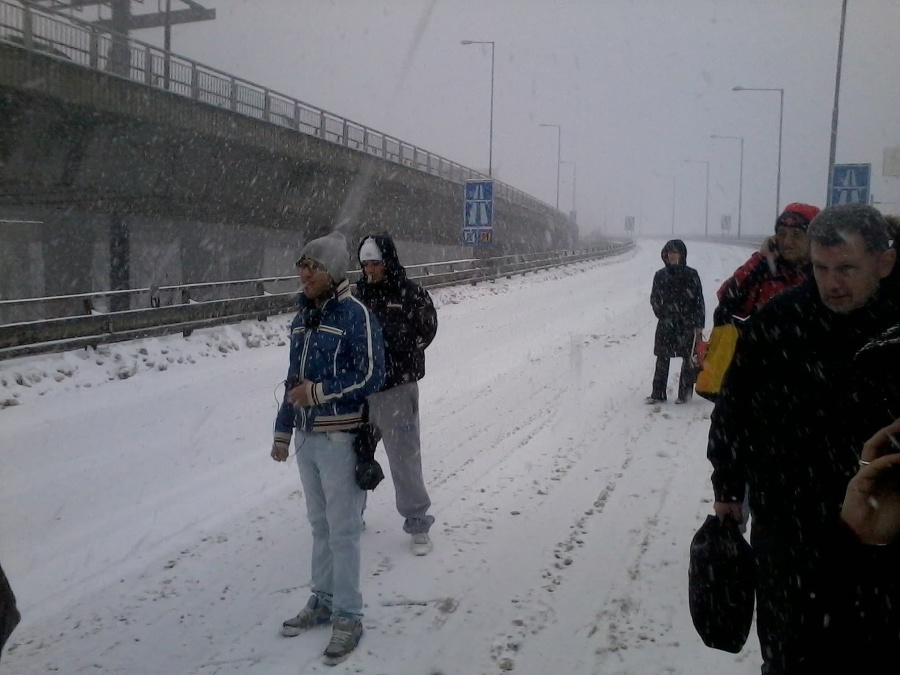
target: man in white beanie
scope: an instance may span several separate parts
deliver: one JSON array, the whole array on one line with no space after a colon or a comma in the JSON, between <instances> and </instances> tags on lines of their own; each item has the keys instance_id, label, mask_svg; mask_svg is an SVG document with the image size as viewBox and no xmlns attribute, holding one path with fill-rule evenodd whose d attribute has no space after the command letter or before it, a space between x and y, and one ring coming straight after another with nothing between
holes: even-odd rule
<instances>
[{"instance_id":1,"label":"man in white beanie","mask_svg":"<svg viewBox=\"0 0 900 675\"><path fill-rule=\"evenodd\" d=\"M383 389L369 397L369 421L383 441L395 490L397 510L404 519L403 530L411 536L411 552L418 556L426 555L433 548L429 533L435 518L427 512L431 505L423 476L420 440L418 381L425 375L425 350L434 339L437 329L437 315L430 296L424 288L407 278L406 270L400 263L395 245L389 234L380 233L363 238L357 253L364 275L356 284L356 295L377 317L384 333L386 373Z\"/></svg>"},{"instance_id":2,"label":"man in white beanie","mask_svg":"<svg viewBox=\"0 0 900 675\"><path fill-rule=\"evenodd\" d=\"M297 616L284 622L282 634L289 638L316 626L333 624L331 639L322 660L330 666L345 660L361 640L363 603L360 588L360 540L365 492L356 482L357 454L354 445L362 420L367 396L381 389L384 373L384 356L380 326L364 305L352 296L346 275L349 259L345 238L336 232L306 243L296 264L302 285L298 311L291 324L290 354L284 397L275 422L271 457L281 463L288 459L292 434L313 538L311 569L311 597Z\"/></svg>"}]
</instances>

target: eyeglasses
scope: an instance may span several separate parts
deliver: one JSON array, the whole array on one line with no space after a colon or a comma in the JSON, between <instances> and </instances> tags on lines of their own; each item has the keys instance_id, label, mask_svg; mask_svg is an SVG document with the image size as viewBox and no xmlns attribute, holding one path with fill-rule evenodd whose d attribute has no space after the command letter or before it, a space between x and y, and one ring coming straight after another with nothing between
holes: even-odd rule
<instances>
[{"instance_id":1,"label":"eyeglasses","mask_svg":"<svg viewBox=\"0 0 900 675\"><path fill-rule=\"evenodd\" d=\"M374 261L362 261L362 263L361 263L363 267L370 266L378 266L383 265L383 261L376 261L372 260Z\"/></svg>"},{"instance_id":2,"label":"eyeglasses","mask_svg":"<svg viewBox=\"0 0 900 675\"><path fill-rule=\"evenodd\" d=\"M324 271L325 269L319 262L311 258L302 258L296 262L297 271L306 270L314 273L317 272Z\"/></svg>"}]
</instances>

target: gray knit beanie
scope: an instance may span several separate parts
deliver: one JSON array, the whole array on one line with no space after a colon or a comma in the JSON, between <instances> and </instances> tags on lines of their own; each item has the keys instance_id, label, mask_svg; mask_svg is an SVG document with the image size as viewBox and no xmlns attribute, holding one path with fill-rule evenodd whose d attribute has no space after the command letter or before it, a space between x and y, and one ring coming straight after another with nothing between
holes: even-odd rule
<instances>
[{"instance_id":1,"label":"gray knit beanie","mask_svg":"<svg viewBox=\"0 0 900 675\"><path fill-rule=\"evenodd\" d=\"M297 265L304 257L313 259L322 265L335 283L339 283L345 279L350 260L345 237L340 232L334 231L322 237L307 242L301 251Z\"/></svg>"}]
</instances>

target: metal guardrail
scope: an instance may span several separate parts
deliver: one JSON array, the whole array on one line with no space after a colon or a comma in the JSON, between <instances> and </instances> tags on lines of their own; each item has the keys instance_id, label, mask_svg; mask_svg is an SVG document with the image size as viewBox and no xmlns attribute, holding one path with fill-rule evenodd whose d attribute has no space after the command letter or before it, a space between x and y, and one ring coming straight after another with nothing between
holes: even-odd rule
<instances>
[{"instance_id":1,"label":"metal guardrail","mask_svg":"<svg viewBox=\"0 0 900 675\"><path fill-rule=\"evenodd\" d=\"M0 360L30 355L63 351L84 347L181 332L187 334L196 329L256 318L262 320L272 315L296 311L298 291L271 293L265 289L267 284L296 283L296 276L261 279L89 293L43 298L28 298L0 301L0 308L16 306L49 307L61 303L82 307L87 313L76 316L66 316L0 325ZM607 246L581 250L569 250L488 258L438 262L406 266L408 276L427 288L437 288L465 283L477 283L621 253L633 247L633 242L614 242ZM98 301L124 295L149 300L148 308L105 313L96 311ZM248 285L256 287L257 295L215 299L199 302L190 299L191 290L217 290L224 294ZM359 269L348 274L352 282L360 275ZM161 300L168 295L174 304L163 305ZM175 305L174 298L182 301Z\"/></svg>"},{"instance_id":2,"label":"metal guardrail","mask_svg":"<svg viewBox=\"0 0 900 675\"><path fill-rule=\"evenodd\" d=\"M473 178L486 179L486 175L389 135L273 90L129 37L48 9L39 8L22 1L0 0L0 41L159 89L325 140L458 183ZM510 202L533 208L556 210L551 205L499 181L494 181L496 195Z\"/></svg>"}]
</instances>

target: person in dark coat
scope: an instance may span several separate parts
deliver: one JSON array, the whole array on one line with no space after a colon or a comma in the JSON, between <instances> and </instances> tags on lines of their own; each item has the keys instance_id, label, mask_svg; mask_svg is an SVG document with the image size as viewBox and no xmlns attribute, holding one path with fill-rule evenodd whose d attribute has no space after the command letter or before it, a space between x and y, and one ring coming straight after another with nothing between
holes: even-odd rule
<instances>
[{"instance_id":1,"label":"person in dark coat","mask_svg":"<svg viewBox=\"0 0 900 675\"><path fill-rule=\"evenodd\" d=\"M437 329L437 314L428 291L408 278L398 256L395 244L388 233L380 233L362 238L357 255L364 274L356 284L355 295L378 319L382 327L385 347L386 375L383 389L368 397L369 421L383 441L395 490L397 510L404 519L403 530L411 536L411 551L416 555L427 555L432 547L429 531L435 518L427 512L431 505L423 475L420 441L418 381L425 375L425 351L435 337Z\"/></svg>"},{"instance_id":2,"label":"person in dark coat","mask_svg":"<svg viewBox=\"0 0 900 675\"><path fill-rule=\"evenodd\" d=\"M0 566L0 656L2 656L2 651L7 640L20 621L21 616L16 603L16 599L5 574Z\"/></svg>"},{"instance_id":3,"label":"person in dark coat","mask_svg":"<svg viewBox=\"0 0 900 675\"><path fill-rule=\"evenodd\" d=\"M682 364L679 382L677 403L685 403L691 396L696 376L696 367L692 361L695 342L700 338L705 322L705 306L700 278L696 270L686 265L687 250L683 241L676 239L667 242L660 253L665 266L654 274L650 302L658 322L655 335L654 354L657 358L651 394L645 401L649 404L667 401L666 387L671 357L681 357Z\"/></svg>"},{"instance_id":4,"label":"person in dark coat","mask_svg":"<svg viewBox=\"0 0 900 675\"><path fill-rule=\"evenodd\" d=\"M842 504L840 518L825 542L819 582L813 593L820 609L819 624L821 632L812 637L804 664L807 673L851 672L869 675L895 673L900 652L900 544L900 369L900 327L899 323L870 342L858 353L855 361L861 378L872 381L872 407L884 409L884 417L894 421L879 430L863 445L857 472L848 485Z\"/></svg>"},{"instance_id":5,"label":"person in dark coat","mask_svg":"<svg viewBox=\"0 0 900 675\"><path fill-rule=\"evenodd\" d=\"M900 313L900 287L890 279L897 252L889 247L888 225L878 211L866 205L849 204L825 208L809 226L814 279L780 293L759 310L745 326L711 418L707 455L713 468L714 511L719 518L745 519L741 503L747 486L752 519L751 538L756 564L757 630L763 658L763 675L803 673L810 640L819 623L811 592L829 530L838 519L847 484L858 468L858 452L873 430L884 425L884 417L860 392L872 389L859 381L853 362L855 353L870 339L895 324Z\"/></svg>"}]
</instances>

